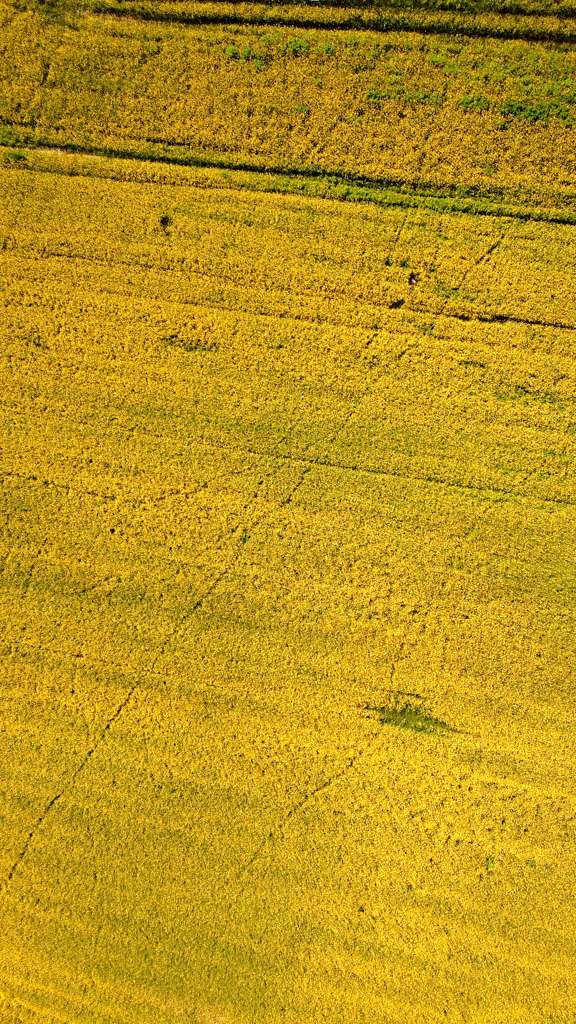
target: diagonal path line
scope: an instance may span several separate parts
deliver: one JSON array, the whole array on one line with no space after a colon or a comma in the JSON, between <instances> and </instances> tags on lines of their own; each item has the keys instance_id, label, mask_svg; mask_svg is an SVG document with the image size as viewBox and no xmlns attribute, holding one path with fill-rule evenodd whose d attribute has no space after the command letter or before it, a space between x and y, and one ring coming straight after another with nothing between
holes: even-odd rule
<instances>
[{"instance_id":1,"label":"diagonal path line","mask_svg":"<svg viewBox=\"0 0 576 1024\"><path fill-rule=\"evenodd\" d=\"M324 790L328 788L345 775L356 763L376 742L381 733L379 728L369 742L353 755L339 771L335 772L309 792L304 794L288 811L277 826L262 839L253 853L237 873L235 882L241 882L266 849L271 839L282 834L289 821L311 800ZM326 443L329 447L346 427L356 412L357 403L351 405L348 412ZM360 401L365 400L385 372L384 368L370 380L363 392ZM292 495L301 484L305 476L318 463L312 462L304 471L300 480L295 486L287 501L291 500ZM243 884L233 897L232 905L236 902L244 890L247 883Z\"/></svg>"},{"instance_id":2,"label":"diagonal path line","mask_svg":"<svg viewBox=\"0 0 576 1024\"><path fill-rule=\"evenodd\" d=\"M340 770L334 773L313 789L303 795L288 811L274 829L263 838L252 855L240 868L236 876L236 882L241 882L253 866L261 857L272 839L282 837L284 830L292 818L308 803L324 790L328 788L344 776L355 766L357 761L373 747L383 732L380 728L363 748L355 753ZM246 883L241 885L234 898L234 903L241 896L246 887Z\"/></svg>"},{"instance_id":3,"label":"diagonal path line","mask_svg":"<svg viewBox=\"0 0 576 1024\"><path fill-rule=\"evenodd\" d=\"M138 681L130 687L127 695L118 706L105 724L97 740L84 756L66 786L51 799L33 825L6 876L0 884L0 893L7 890L15 874L27 855L29 849L38 831L57 803L70 792L78 778L103 742L112 725L120 716L142 684ZM184 614L152 660L148 671L152 671L169 644L180 632L185 624L201 607L207 598L225 577L242 554L239 550L219 574L212 579L204 591ZM280 506L285 506L290 502L312 466L307 466ZM227 536L222 538L216 547L214 554L221 550L225 543L232 538L242 529L246 529L246 524L240 523ZM251 531L271 513L264 512L248 525Z\"/></svg>"},{"instance_id":4,"label":"diagonal path line","mask_svg":"<svg viewBox=\"0 0 576 1024\"><path fill-rule=\"evenodd\" d=\"M332 169L317 170L283 166L262 166L244 162L238 163L222 160L211 160L206 156L191 153L188 160L157 153L136 153L124 150L99 147L81 147L64 139L51 143L45 140L28 138L23 146L28 149L50 154L54 152L133 161L141 163L153 162L191 169L200 168L246 172L257 175L288 175L292 178L315 179L329 177L347 183L350 177L338 174ZM444 193L436 191L431 183L423 182L419 190L410 179L393 177L373 178L360 175L353 178L358 187L370 190L391 190L395 195L386 197L386 206L415 208L421 201L432 201L457 203L459 199L457 193L446 198ZM566 213L542 210L535 213L532 207L514 205L505 211L496 205L502 198L489 191L483 197L494 204L494 208L459 206L433 208L440 213L453 213L496 218L503 217L521 221L557 224L576 227L575 214L570 209ZM175 148L188 148L188 144L164 138L122 136L138 144L169 145ZM35 173L71 176L105 177L111 180L109 175L96 175L92 169L89 176L83 171L40 167L35 169ZM278 194L278 189L273 187L256 189L239 186L215 185L237 193L258 192ZM18 129L34 128L31 122L4 120L5 125ZM189 187L189 183L172 182L170 187ZM559 202L572 199L574 194L560 195ZM294 195L303 196L301 192L282 192L281 195ZM408 185L413 193L408 196L403 192ZM349 202L345 197L338 197L338 202ZM307 197L322 200L321 194ZM367 197L366 202L376 202L373 198ZM203 187L195 182L192 187ZM456 183L447 183L455 188Z\"/></svg>"},{"instance_id":5,"label":"diagonal path line","mask_svg":"<svg viewBox=\"0 0 576 1024\"><path fill-rule=\"evenodd\" d=\"M76 780L88 762L105 738L106 734L114 722L120 715L132 697L139 684L133 684L127 695L107 721L103 728L97 741L88 751L76 769L68 785L52 798L34 824L0 887L0 892L8 887L17 869L26 856L29 848L38 830L42 825L45 819L55 805L73 786Z\"/></svg>"},{"instance_id":6,"label":"diagonal path line","mask_svg":"<svg viewBox=\"0 0 576 1024\"><path fill-rule=\"evenodd\" d=\"M413 311L423 316L444 317L449 320L461 320L482 323L512 323L571 331L576 330L576 324L557 320L544 320L540 318L521 317L511 313L495 313L470 306L470 312L446 311L448 299L445 300L440 310L427 307L423 298ZM197 309L231 313L265 319L279 319L319 326L316 319L285 310L279 312L251 310L239 305L221 306L200 299L171 295L168 302L175 306L189 306ZM98 266L127 266L134 270L149 270L161 273L170 273L172 269L164 264L131 263L127 260L118 260L114 263L81 253L63 253L44 249L42 253L27 258L39 261L43 259L58 260L74 260ZM217 274L202 270L191 270L187 279L206 280L210 282L225 282L239 293L242 289L242 283L234 275L222 273ZM365 324L325 319L321 325L338 327L349 326L362 330L370 330ZM505 237L504 232L502 237L477 261L468 267L458 287L462 287L465 278L469 272L484 261ZM128 300L131 294L112 287L100 288L101 294ZM393 313L395 308L388 302L373 300L372 305L375 310L384 309ZM287 285L274 284L275 292L282 296L292 294L292 289ZM350 300L347 291L340 291L340 297ZM151 298L151 302L160 303L159 298ZM303 291L304 296L308 296L313 293ZM352 302L357 300L352 295ZM27 252L22 249L14 251Z\"/></svg>"}]
</instances>

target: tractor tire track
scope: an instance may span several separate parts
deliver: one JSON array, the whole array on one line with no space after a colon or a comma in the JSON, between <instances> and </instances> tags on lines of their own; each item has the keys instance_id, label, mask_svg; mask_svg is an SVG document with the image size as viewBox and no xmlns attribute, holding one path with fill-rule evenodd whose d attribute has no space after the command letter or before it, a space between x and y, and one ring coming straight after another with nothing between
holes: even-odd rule
<instances>
[{"instance_id":1,"label":"tractor tire track","mask_svg":"<svg viewBox=\"0 0 576 1024\"><path fill-rule=\"evenodd\" d=\"M185 153L180 157L160 152L141 152L113 147L88 147L60 140L56 144L29 137L18 143L26 149L47 153L56 153L134 161L143 164L150 162L193 169L197 168L288 177L300 180L326 180L353 185L370 190L399 190L405 194L385 195L385 206L390 207L417 208L421 202L440 201L441 208L429 207L434 213L459 213L532 222L538 222L576 226L576 214L568 211L564 213L541 211L519 205L509 198L505 189L486 189L481 193L462 197L460 189L451 182L440 188L428 182L416 183L411 179L388 176L372 178L351 172L342 173L330 168L320 169L250 163L246 161L215 160L196 154ZM124 180L78 168L34 168L35 173L77 177L100 177L110 180ZM232 191L269 193L321 200L322 196L307 196L300 191L280 190L274 187L256 188L237 185ZM139 144L169 146L185 150L189 148L187 143L161 138L123 136ZM481 205L475 207L468 204L483 200L490 202L512 202L511 209L503 209L497 205L492 210ZM34 125L28 122L3 119L2 123L9 128L34 130ZM559 201L565 198L574 199L574 194L560 194ZM378 202L373 194L365 197L366 202ZM463 207L444 205L459 202L467 203ZM187 181L181 183L181 187L189 188L191 183ZM180 187L178 182L170 181L170 187ZM339 202L355 201L339 196ZM230 185L223 185L216 186L230 191ZM193 187L202 188L202 183L194 182ZM145 183L151 179L140 178L138 183Z\"/></svg>"},{"instance_id":2,"label":"tractor tire track","mask_svg":"<svg viewBox=\"0 0 576 1024\"><path fill-rule=\"evenodd\" d=\"M95 4L90 10L95 15L158 23L221 26L229 25L246 26L268 26L327 31L367 31L384 34L399 32L426 35L462 36L477 39L492 39L573 44L576 40L576 34L570 32L548 31L529 26L507 27L495 27L476 25L456 20L452 11L452 18L433 22L388 13L384 16L355 17L339 20L315 17L310 18L270 14L269 16L250 16L237 13L212 13L187 14L167 12L155 12L145 8L131 9L114 4Z\"/></svg>"},{"instance_id":3,"label":"tractor tire track","mask_svg":"<svg viewBox=\"0 0 576 1024\"><path fill-rule=\"evenodd\" d=\"M239 869L236 876L235 883L241 883L255 863L261 858L271 841L283 837L283 833L288 824L300 811L304 807L319 794L330 787L349 772L355 765L357 761L373 747L381 734L380 727L365 746L354 754L339 771L335 772L301 797L286 813L274 829L265 836L248 859ZM239 888L234 897L234 903L239 899L246 887L247 882Z\"/></svg>"},{"instance_id":4,"label":"tractor tire track","mask_svg":"<svg viewBox=\"0 0 576 1024\"><path fill-rule=\"evenodd\" d=\"M15 873L25 858L36 835L41 828L52 809L72 788L80 775L105 738L113 723L118 719L136 691L139 684L133 684L127 695L109 718L101 731L98 739L88 751L74 772L68 784L51 799L33 825L0 887L0 892L5 891L8 887Z\"/></svg>"}]
</instances>

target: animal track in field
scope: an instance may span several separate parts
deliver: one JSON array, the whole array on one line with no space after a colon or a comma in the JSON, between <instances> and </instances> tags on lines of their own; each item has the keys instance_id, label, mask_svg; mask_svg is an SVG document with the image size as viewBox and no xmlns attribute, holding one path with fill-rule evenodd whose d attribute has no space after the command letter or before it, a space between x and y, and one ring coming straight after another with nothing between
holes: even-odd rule
<instances>
[{"instance_id":1,"label":"animal track in field","mask_svg":"<svg viewBox=\"0 0 576 1024\"><path fill-rule=\"evenodd\" d=\"M236 882L240 882L251 868L259 859L264 852L270 840L279 838L291 819L308 803L324 790L328 788L349 772L360 758L369 751L380 735L379 730L366 745L349 759L343 767L307 793L289 809L277 826L263 838L251 857L241 866L236 877ZM243 890L242 885L235 898L236 900Z\"/></svg>"},{"instance_id":2,"label":"animal track in field","mask_svg":"<svg viewBox=\"0 0 576 1024\"><path fill-rule=\"evenodd\" d=\"M81 772L99 747L113 723L119 717L138 687L138 684L133 684L127 695L107 721L103 728L97 741L88 751L74 773L68 785L52 798L34 824L0 887L0 891L7 888L20 864L24 859L36 834L55 805L73 786Z\"/></svg>"}]
</instances>

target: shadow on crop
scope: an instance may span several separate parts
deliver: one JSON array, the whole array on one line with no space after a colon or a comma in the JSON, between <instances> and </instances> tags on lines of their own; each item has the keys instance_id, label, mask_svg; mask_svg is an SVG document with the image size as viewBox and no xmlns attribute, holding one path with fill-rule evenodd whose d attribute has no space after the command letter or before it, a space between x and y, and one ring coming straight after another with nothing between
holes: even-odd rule
<instances>
[{"instance_id":1,"label":"shadow on crop","mask_svg":"<svg viewBox=\"0 0 576 1024\"><path fill-rule=\"evenodd\" d=\"M434 716L426 706L421 695L413 693L391 692L388 701L382 706L363 705L364 710L379 715L379 723L430 735L436 735L446 733L456 733L460 731Z\"/></svg>"}]
</instances>

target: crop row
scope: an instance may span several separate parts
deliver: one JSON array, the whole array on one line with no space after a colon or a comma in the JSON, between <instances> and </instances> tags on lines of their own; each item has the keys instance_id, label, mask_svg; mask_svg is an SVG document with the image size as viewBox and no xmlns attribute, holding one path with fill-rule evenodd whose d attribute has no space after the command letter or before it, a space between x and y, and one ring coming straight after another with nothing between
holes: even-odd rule
<instances>
[{"instance_id":1,"label":"crop row","mask_svg":"<svg viewBox=\"0 0 576 1024\"><path fill-rule=\"evenodd\" d=\"M341 8L345 8L347 16L388 14L399 9L405 14L413 12L450 12L454 15L491 16L496 26L499 18L512 16L521 24L523 19L538 17L564 20L576 17L576 8L571 0L411 0L409 6L402 0L356 0L352 5L344 0L314 0L315 6L310 10L310 0L292 0L289 6L276 0L258 0L257 4L241 0L164 0L153 7L144 0L115 0L115 5L126 14L143 10L151 13L155 10L162 12L169 10L169 3L176 16L181 10L225 14L234 12L244 16L252 14L258 16L269 14L273 17L281 13L287 16L296 10L298 16L313 20L317 18L333 18L336 23L342 17ZM80 6L76 0L5 0L16 10L36 10L49 19L79 13ZM103 3L110 4L113 0L86 0L81 9L98 10Z\"/></svg>"},{"instance_id":2,"label":"crop row","mask_svg":"<svg viewBox=\"0 0 576 1024\"><path fill-rule=\"evenodd\" d=\"M349 7L340 4L311 6L263 3L212 2L208 0L163 0L151 3L146 0L92 0L87 7L73 0L15 0L15 9L33 9L59 16L59 20L91 10L96 13L108 13L117 18L137 18L143 21L178 24L287 26L293 28L335 30L366 30L381 33L397 31L482 37L570 43L574 38L573 8L529 8L509 11L478 6L474 9L458 9L449 3L445 6L415 5L407 9L396 4L391 7L380 5Z\"/></svg>"},{"instance_id":3,"label":"crop row","mask_svg":"<svg viewBox=\"0 0 576 1024\"><path fill-rule=\"evenodd\" d=\"M128 149L122 139L108 137L102 147L88 150L68 141L58 132L48 133L43 144L14 149L17 137L11 129L4 128L0 133L0 166L32 170L36 172L138 183L153 183L182 187L193 185L203 189L236 190L288 194L358 203L371 203L381 207L429 210L441 213L459 212L490 217L511 217L519 222L531 221L571 225L576 224L576 198L551 190L545 192L533 190L528 194L516 189L513 196L504 188L476 188L395 181L369 181L355 175L337 175L293 170L282 173L235 167L234 162L221 155L213 155L212 160L201 154L182 154L177 147L158 147L148 144L134 144Z\"/></svg>"}]
</instances>

